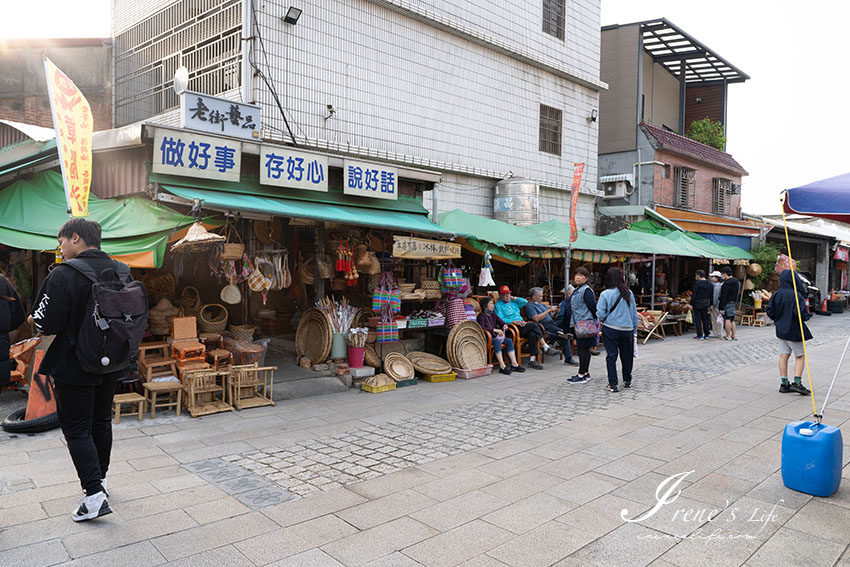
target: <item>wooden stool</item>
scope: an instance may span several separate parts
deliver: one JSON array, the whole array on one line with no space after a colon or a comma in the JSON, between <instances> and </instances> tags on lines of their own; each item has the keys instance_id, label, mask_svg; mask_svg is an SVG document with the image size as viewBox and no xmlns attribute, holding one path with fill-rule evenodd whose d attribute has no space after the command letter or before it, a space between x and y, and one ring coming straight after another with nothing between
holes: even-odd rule
<instances>
[{"instance_id":1,"label":"wooden stool","mask_svg":"<svg viewBox=\"0 0 850 567\"><path fill-rule=\"evenodd\" d=\"M204 370L210 368L210 364L206 362L201 359L194 359L189 361L187 360L185 364L181 364L178 369L179 374L179 378L183 383L183 377L185 376L186 372L198 370Z\"/></svg>"},{"instance_id":2,"label":"wooden stool","mask_svg":"<svg viewBox=\"0 0 850 567\"><path fill-rule=\"evenodd\" d=\"M741 320L740 324L744 326L753 326L753 322L754 320L753 315L749 314L744 314L741 316Z\"/></svg>"},{"instance_id":3,"label":"wooden stool","mask_svg":"<svg viewBox=\"0 0 850 567\"><path fill-rule=\"evenodd\" d=\"M225 370L229 366L233 364L233 355L230 351L223 349L215 349L206 351L206 360L210 363L212 368L219 370Z\"/></svg>"},{"instance_id":4,"label":"wooden stool","mask_svg":"<svg viewBox=\"0 0 850 567\"><path fill-rule=\"evenodd\" d=\"M208 351L219 348L222 342L223 338L220 333L200 333L198 338L206 347Z\"/></svg>"},{"instance_id":5,"label":"wooden stool","mask_svg":"<svg viewBox=\"0 0 850 567\"><path fill-rule=\"evenodd\" d=\"M143 360L139 359L138 364L140 371L146 382L150 382L155 377L167 376L172 375L178 378L177 362L174 358L166 356L159 358L150 358Z\"/></svg>"},{"instance_id":6,"label":"wooden stool","mask_svg":"<svg viewBox=\"0 0 850 567\"><path fill-rule=\"evenodd\" d=\"M199 358L203 359L206 349L205 345L195 339L175 341L171 344L172 351L172 357L180 361Z\"/></svg>"},{"instance_id":7,"label":"wooden stool","mask_svg":"<svg viewBox=\"0 0 850 567\"><path fill-rule=\"evenodd\" d=\"M174 407L177 416L181 415L181 402L183 387L182 383L169 381L163 381L159 382L151 382L143 384L146 402L149 403L151 418L155 418L155 412L157 408L169 408ZM156 397L160 394L167 394L167 400L158 402Z\"/></svg>"},{"instance_id":8,"label":"wooden stool","mask_svg":"<svg viewBox=\"0 0 850 567\"><path fill-rule=\"evenodd\" d=\"M161 342L156 342L140 343L139 348L138 362L144 362L149 359L155 358L160 359L169 357L168 348L168 343L163 341Z\"/></svg>"},{"instance_id":9,"label":"wooden stool","mask_svg":"<svg viewBox=\"0 0 850 567\"><path fill-rule=\"evenodd\" d=\"M146 398L136 393L126 393L124 394L116 394L113 398L115 421L116 425L120 423L120 418L122 414L121 410L123 404L137 404L136 411L125 412L123 415L137 415L140 422L145 411Z\"/></svg>"}]
</instances>

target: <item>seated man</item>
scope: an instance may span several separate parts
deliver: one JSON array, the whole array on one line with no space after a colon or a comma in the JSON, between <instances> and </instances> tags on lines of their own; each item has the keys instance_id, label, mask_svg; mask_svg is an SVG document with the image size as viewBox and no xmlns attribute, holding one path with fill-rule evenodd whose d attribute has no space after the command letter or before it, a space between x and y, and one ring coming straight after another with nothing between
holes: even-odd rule
<instances>
[{"instance_id":1,"label":"seated man","mask_svg":"<svg viewBox=\"0 0 850 567\"><path fill-rule=\"evenodd\" d=\"M567 335L557 325L551 314L558 314L559 307L555 306L547 307L543 302L543 289L539 287L533 287L530 291L531 300L524 307L525 313L528 320L539 323L545 328L545 335L544 340L555 341L559 341L567 363L578 364L572 361L571 345L567 339ZM547 344L545 351L548 355L551 349Z\"/></svg>"},{"instance_id":2,"label":"seated man","mask_svg":"<svg viewBox=\"0 0 850 567\"><path fill-rule=\"evenodd\" d=\"M520 337L527 339L529 344L530 361L528 367L536 369L541 369L544 367L536 360L539 349L538 346L538 341L543 338L543 333L539 325L533 324L527 324L521 315L520 309L524 307L528 303L525 299L513 297L510 289L507 285L503 285L499 289L500 300L496 302L495 308L495 312L498 317L509 324L513 324L517 325Z\"/></svg>"},{"instance_id":3,"label":"seated man","mask_svg":"<svg viewBox=\"0 0 850 567\"><path fill-rule=\"evenodd\" d=\"M574 290L573 285L568 285L564 291L565 297L561 303L555 320L555 324L561 332L557 334L562 343L562 351L564 355L566 364L575 365L579 364L572 356L572 330L570 329L571 311L571 296Z\"/></svg>"}]
</instances>

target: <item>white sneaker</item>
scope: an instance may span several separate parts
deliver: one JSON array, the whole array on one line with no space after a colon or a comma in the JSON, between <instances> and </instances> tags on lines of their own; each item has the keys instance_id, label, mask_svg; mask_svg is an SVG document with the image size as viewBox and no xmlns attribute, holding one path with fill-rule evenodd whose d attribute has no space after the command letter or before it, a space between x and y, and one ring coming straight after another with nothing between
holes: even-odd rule
<instances>
[{"instance_id":1,"label":"white sneaker","mask_svg":"<svg viewBox=\"0 0 850 567\"><path fill-rule=\"evenodd\" d=\"M112 513L107 500L106 494L102 491L93 495L84 497L80 499L78 508L72 513L72 519L76 522L84 521L92 519Z\"/></svg>"}]
</instances>

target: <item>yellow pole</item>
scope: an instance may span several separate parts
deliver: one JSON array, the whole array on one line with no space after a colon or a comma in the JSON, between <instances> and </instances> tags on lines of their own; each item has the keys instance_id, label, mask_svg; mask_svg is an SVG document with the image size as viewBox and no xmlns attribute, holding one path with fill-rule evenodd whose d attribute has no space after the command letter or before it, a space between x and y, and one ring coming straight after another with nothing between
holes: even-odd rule
<instances>
[{"instance_id":1,"label":"yellow pole","mask_svg":"<svg viewBox=\"0 0 850 567\"><path fill-rule=\"evenodd\" d=\"M820 416L818 416L816 406L809 362L803 327L803 322L799 299L798 300L796 281L796 271L794 267L794 261L791 254L789 234L783 204L782 213L784 230L788 255L790 262L792 274L792 282L798 314L798 319L804 351L804 358L808 377L809 387L813 408L813 416L820 422Z\"/></svg>"}]
</instances>

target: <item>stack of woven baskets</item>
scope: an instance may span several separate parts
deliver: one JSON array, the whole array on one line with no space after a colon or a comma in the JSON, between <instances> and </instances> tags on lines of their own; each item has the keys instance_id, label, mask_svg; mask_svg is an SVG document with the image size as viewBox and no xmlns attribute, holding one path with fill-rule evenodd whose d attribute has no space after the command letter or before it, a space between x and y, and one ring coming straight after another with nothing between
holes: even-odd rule
<instances>
[{"instance_id":1,"label":"stack of woven baskets","mask_svg":"<svg viewBox=\"0 0 850 567\"><path fill-rule=\"evenodd\" d=\"M408 360L412 363L414 369L422 374L435 375L451 373L452 369L451 364L441 357L425 352L410 352L407 356Z\"/></svg>"},{"instance_id":2,"label":"stack of woven baskets","mask_svg":"<svg viewBox=\"0 0 850 567\"><path fill-rule=\"evenodd\" d=\"M388 353L384 360L384 372L390 377L397 382L403 382L414 378L414 367L410 360L398 352Z\"/></svg>"},{"instance_id":3,"label":"stack of woven baskets","mask_svg":"<svg viewBox=\"0 0 850 567\"><path fill-rule=\"evenodd\" d=\"M424 295L424 299L440 299L442 296L438 280L432 279L426 279L422 278L419 291Z\"/></svg>"},{"instance_id":4,"label":"stack of woven baskets","mask_svg":"<svg viewBox=\"0 0 850 567\"><path fill-rule=\"evenodd\" d=\"M179 314L179 309L173 306L168 299L162 297L155 307L148 311L148 321L152 335L168 335L171 331L171 322L173 318Z\"/></svg>"},{"instance_id":5,"label":"stack of woven baskets","mask_svg":"<svg viewBox=\"0 0 850 567\"><path fill-rule=\"evenodd\" d=\"M315 308L311 308L305 311L300 320L296 334L296 354L300 357L304 356L310 360L312 364L318 364L324 362L330 354L333 338L333 334L330 320L325 312Z\"/></svg>"},{"instance_id":6,"label":"stack of woven baskets","mask_svg":"<svg viewBox=\"0 0 850 567\"><path fill-rule=\"evenodd\" d=\"M487 342L485 334L476 321L464 321L454 326L449 333L447 340L447 350L448 360L453 367L466 370L471 370L485 367L488 363L487 356Z\"/></svg>"}]
</instances>

